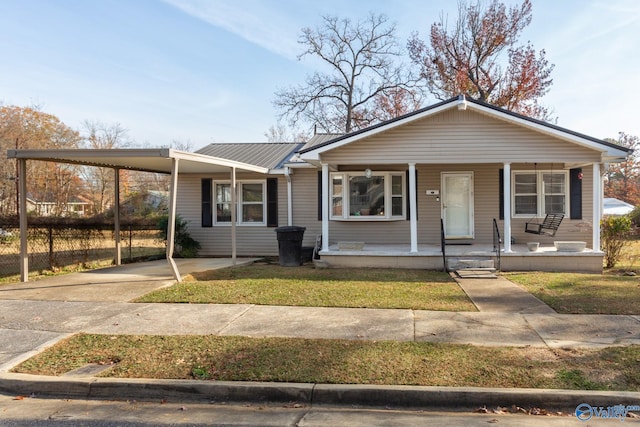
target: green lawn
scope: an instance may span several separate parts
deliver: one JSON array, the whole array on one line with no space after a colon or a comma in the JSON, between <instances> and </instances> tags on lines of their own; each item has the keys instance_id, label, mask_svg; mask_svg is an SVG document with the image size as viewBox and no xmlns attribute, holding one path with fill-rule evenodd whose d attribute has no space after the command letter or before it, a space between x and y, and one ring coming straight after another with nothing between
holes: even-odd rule
<instances>
[{"instance_id":1,"label":"green lawn","mask_svg":"<svg viewBox=\"0 0 640 427\"><path fill-rule=\"evenodd\" d=\"M566 314L629 314L636 315L640 314L640 277L608 274L549 273L539 272L527 272L525 273L504 273L505 277L519 284L559 313Z\"/></svg>"},{"instance_id":2,"label":"green lawn","mask_svg":"<svg viewBox=\"0 0 640 427\"><path fill-rule=\"evenodd\" d=\"M636 368L640 355L640 346L606 348L601 350L532 348L480 347L465 345L407 342L326 340L203 336L134 336L78 334L61 342L19 365L12 371L43 375L59 375L90 363L111 365L99 376L125 378L148 378L320 383L421 385L458 387L465 386L621 390L640 391L640 371Z\"/></svg>"},{"instance_id":3,"label":"green lawn","mask_svg":"<svg viewBox=\"0 0 640 427\"><path fill-rule=\"evenodd\" d=\"M184 281L173 286L156 291L140 298L135 302L190 303L217 303L333 307L399 308L408 309L458 311L478 311L456 283L445 273L422 270L386 269L316 269L312 266L290 267L268 264L254 264L195 274Z\"/></svg>"}]
</instances>

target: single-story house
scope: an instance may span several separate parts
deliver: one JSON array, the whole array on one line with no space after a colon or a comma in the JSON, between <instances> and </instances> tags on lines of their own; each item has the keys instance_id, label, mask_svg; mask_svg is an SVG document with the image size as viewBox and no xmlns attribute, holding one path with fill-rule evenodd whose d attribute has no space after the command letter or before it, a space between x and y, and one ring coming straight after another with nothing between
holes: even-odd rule
<instances>
[{"instance_id":1,"label":"single-story house","mask_svg":"<svg viewBox=\"0 0 640 427\"><path fill-rule=\"evenodd\" d=\"M517 114L461 95L362 130L343 135L317 134L305 143L211 144L192 154L173 150L86 150L78 154L72 150L37 152L10 150L7 156L19 159L61 161L171 173L170 214L177 213L188 222L190 235L202 244L200 256L231 256L279 255L275 227L289 225L306 227L303 245L314 246L318 241L321 261L331 267L363 266L441 269L450 257L497 261L503 270L601 271L600 228L603 194L603 174L609 163L622 161L631 153L629 149L561 127ZM541 224L550 214L555 220L550 228L541 228L532 223ZM529 251L528 242L539 242L539 250Z\"/></svg>"},{"instance_id":2,"label":"single-story house","mask_svg":"<svg viewBox=\"0 0 640 427\"><path fill-rule=\"evenodd\" d=\"M603 198L603 215L607 215L620 216L626 215L630 213L634 210L634 206L628 203L618 199L614 198Z\"/></svg>"},{"instance_id":3,"label":"single-story house","mask_svg":"<svg viewBox=\"0 0 640 427\"><path fill-rule=\"evenodd\" d=\"M56 216L61 216L66 217L73 216L82 217L86 215L92 204L88 199L80 195L72 195L66 202L57 202L50 200L40 200L33 196L27 195L27 211L36 215L45 217Z\"/></svg>"}]
</instances>

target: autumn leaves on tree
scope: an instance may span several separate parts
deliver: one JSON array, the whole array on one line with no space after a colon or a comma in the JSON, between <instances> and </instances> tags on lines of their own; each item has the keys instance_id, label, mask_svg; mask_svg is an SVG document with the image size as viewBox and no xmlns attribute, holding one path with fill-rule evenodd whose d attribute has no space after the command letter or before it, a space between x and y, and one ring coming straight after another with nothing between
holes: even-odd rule
<instances>
[{"instance_id":1,"label":"autumn leaves on tree","mask_svg":"<svg viewBox=\"0 0 640 427\"><path fill-rule=\"evenodd\" d=\"M416 31L407 42L408 62L397 38L395 25L389 23L386 16L370 14L367 19L355 22L331 16L323 16L322 25L315 29L303 28L299 43L304 47L299 59L310 56L319 60L322 69L307 77L305 84L277 90L274 105L280 112L280 118L287 118L291 127L306 122L328 132L349 132L414 111L429 94L442 101L461 94L532 117L549 120L549 110L538 102L548 92L552 84L551 73L554 67L546 61L544 49L536 53L531 43L519 44L520 35L532 21L532 6L530 0L508 9L497 0L493 0L485 6L482 2L470 4L459 3L457 21L451 25L444 17L432 25L428 41L421 40Z\"/></svg>"}]
</instances>

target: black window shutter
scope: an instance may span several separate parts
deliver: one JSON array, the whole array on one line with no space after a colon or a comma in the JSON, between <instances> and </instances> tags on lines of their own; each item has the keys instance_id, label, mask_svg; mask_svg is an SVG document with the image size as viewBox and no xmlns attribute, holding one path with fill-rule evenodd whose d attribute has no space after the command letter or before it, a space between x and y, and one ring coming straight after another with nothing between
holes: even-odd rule
<instances>
[{"instance_id":1,"label":"black window shutter","mask_svg":"<svg viewBox=\"0 0 640 427\"><path fill-rule=\"evenodd\" d=\"M582 168L575 168L570 170L570 219L582 219Z\"/></svg>"},{"instance_id":2,"label":"black window shutter","mask_svg":"<svg viewBox=\"0 0 640 427\"><path fill-rule=\"evenodd\" d=\"M499 169L499 219L503 220L504 218L504 169L500 168L502 169Z\"/></svg>"},{"instance_id":3,"label":"black window shutter","mask_svg":"<svg viewBox=\"0 0 640 427\"><path fill-rule=\"evenodd\" d=\"M317 201L317 210L318 220L321 221L323 217L322 212L322 200L323 196L322 191L322 171L318 171L318 178L317 182L318 186L317 191L318 196Z\"/></svg>"},{"instance_id":4,"label":"black window shutter","mask_svg":"<svg viewBox=\"0 0 640 427\"><path fill-rule=\"evenodd\" d=\"M405 171L406 177L405 181L407 198L406 199L406 220L410 220L411 218L410 204L409 193L409 170ZM419 193L417 188L418 182L418 172L416 169L415 173L416 189L416 209L417 211L418 205L418 199L419 201L418 193ZM416 211L416 220L418 219L418 216Z\"/></svg>"},{"instance_id":5,"label":"black window shutter","mask_svg":"<svg viewBox=\"0 0 640 427\"><path fill-rule=\"evenodd\" d=\"M277 178L268 178L266 183L267 185L267 227L278 227L278 182Z\"/></svg>"},{"instance_id":6,"label":"black window shutter","mask_svg":"<svg viewBox=\"0 0 640 427\"><path fill-rule=\"evenodd\" d=\"M201 179L201 227L212 227L213 223L212 212L212 179Z\"/></svg>"}]
</instances>

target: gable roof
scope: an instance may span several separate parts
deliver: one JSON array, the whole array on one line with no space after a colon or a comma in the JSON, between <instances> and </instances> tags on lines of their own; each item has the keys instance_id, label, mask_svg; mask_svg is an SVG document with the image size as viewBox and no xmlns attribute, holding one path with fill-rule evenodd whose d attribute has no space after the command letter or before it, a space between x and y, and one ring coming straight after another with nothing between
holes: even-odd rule
<instances>
[{"instance_id":1,"label":"gable roof","mask_svg":"<svg viewBox=\"0 0 640 427\"><path fill-rule=\"evenodd\" d=\"M272 170L281 168L288 159L305 145L304 143L212 143L195 152L196 153L257 166Z\"/></svg>"},{"instance_id":2,"label":"gable roof","mask_svg":"<svg viewBox=\"0 0 640 427\"><path fill-rule=\"evenodd\" d=\"M470 109L513 124L562 139L573 143L607 153L606 157L612 160L625 158L632 150L622 146L573 131L550 123L535 119L461 95L450 99L437 103L396 118L347 134L331 139L322 141L313 145L308 144L298 153L303 160L318 160L321 153L328 151L377 134L436 114L454 108L462 110Z\"/></svg>"}]
</instances>

